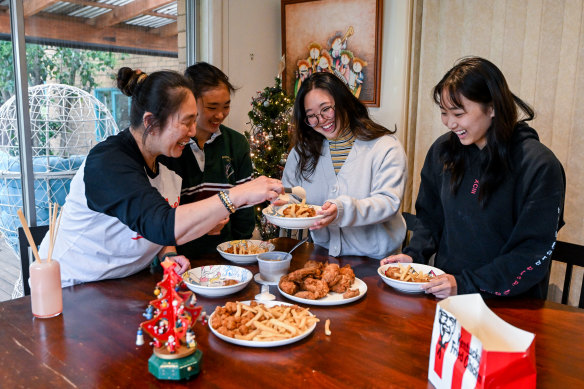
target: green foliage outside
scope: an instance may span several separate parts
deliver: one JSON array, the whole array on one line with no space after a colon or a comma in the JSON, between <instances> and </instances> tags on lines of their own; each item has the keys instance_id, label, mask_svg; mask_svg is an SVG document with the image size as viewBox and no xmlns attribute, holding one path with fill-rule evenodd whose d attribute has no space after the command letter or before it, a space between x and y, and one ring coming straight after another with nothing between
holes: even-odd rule
<instances>
[{"instance_id":1,"label":"green foliage outside","mask_svg":"<svg viewBox=\"0 0 584 389\"><path fill-rule=\"evenodd\" d=\"M117 59L114 53L61 47L56 47L33 44L26 44L26 52L28 76L28 82L30 86L41 85L49 80L59 83L78 87L86 91L90 92L98 85L95 79L96 75L112 69L116 66ZM4 58L4 64L0 68L0 106L14 94L15 87L14 80L12 42L6 41L0 41L0 58Z\"/></svg>"}]
</instances>

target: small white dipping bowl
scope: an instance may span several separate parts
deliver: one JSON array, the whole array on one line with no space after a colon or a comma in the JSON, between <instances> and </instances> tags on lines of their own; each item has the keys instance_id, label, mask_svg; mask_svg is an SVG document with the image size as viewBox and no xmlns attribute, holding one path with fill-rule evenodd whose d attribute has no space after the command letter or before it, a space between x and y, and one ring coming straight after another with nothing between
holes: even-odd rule
<instances>
[{"instance_id":1,"label":"small white dipping bowl","mask_svg":"<svg viewBox=\"0 0 584 389\"><path fill-rule=\"evenodd\" d=\"M264 253L258 254L257 257L261 278L266 281L272 282L279 281L282 276L288 273L290 267L290 263L292 258L292 254L280 251L272 251Z\"/></svg>"},{"instance_id":2,"label":"small white dipping bowl","mask_svg":"<svg viewBox=\"0 0 584 389\"><path fill-rule=\"evenodd\" d=\"M192 269L183 274L183 279L188 288L197 294L209 297L219 297L229 295L237 292L245 288L252 278L252 272L242 267L228 265L209 265ZM224 280L233 279L239 282L233 285L223 286Z\"/></svg>"}]
</instances>

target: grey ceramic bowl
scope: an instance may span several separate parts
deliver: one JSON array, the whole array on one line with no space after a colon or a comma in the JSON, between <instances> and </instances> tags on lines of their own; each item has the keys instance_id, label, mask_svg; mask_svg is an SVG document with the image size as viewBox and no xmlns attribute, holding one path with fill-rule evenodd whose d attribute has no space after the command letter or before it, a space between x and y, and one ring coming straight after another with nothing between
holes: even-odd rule
<instances>
[{"instance_id":1,"label":"grey ceramic bowl","mask_svg":"<svg viewBox=\"0 0 584 389\"><path fill-rule=\"evenodd\" d=\"M277 281L284 275L288 273L290 266L292 255L287 252L277 251L271 251L263 253L257 255L258 264L261 277L264 280L272 282Z\"/></svg>"}]
</instances>

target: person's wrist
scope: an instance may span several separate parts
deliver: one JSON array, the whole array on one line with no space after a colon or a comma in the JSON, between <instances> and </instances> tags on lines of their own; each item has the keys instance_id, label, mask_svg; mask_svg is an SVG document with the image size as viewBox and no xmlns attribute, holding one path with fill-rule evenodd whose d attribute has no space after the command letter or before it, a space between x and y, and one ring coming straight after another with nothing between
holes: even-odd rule
<instances>
[{"instance_id":1,"label":"person's wrist","mask_svg":"<svg viewBox=\"0 0 584 389\"><path fill-rule=\"evenodd\" d=\"M232 202L232 203L236 209L240 208L242 206L246 204L241 202L242 199L240 193L240 189L236 186L229 188L228 193L229 197Z\"/></svg>"},{"instance_id":2,"label":"person's wrist","mask_svg":"<svg viewBox=\"0 0 584 389\"><path fill-rule=\"evenodd\" d=\"M236 211L236 207L232 201L229 195L230 194L229 190L223 190L217 193L221 201L230 214L232 214Z\"/></svg>"},{"instance_id":3,"label":"person's wrist","mask_svg":"<svg viewBox=\"0 0 584 389\"><path fill-rule=\"evenodd\" d=\"M165 261L167 258L176 256L178 255L177 253L173 251L169 251L169 252L164 253L160 259L160 261L161 263Z\"/></svg>"}]
</instances>

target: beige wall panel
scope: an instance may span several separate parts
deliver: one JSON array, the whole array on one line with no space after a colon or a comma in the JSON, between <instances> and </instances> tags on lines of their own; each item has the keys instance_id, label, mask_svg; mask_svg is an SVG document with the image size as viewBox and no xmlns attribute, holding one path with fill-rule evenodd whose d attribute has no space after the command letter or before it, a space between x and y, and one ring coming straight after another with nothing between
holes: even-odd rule
<instances>
[{"instance_id":1,"label":"beige wall panel","mask_svg":"<svg viewBox=\"0 0 584 389\"><path fill-rule=\"evenodd\" d=\"M563 6L563 2L551 1L545 1L543 6L542 21L540 32L540 52L536 60L538 64L534 105L536 112L536 118L532 123L540 135L540 139L547 147L551 146L551 131L553 122L556 93L558 83L559 61L562 37L562 26L564 13Z\"/></svg>"},{"instance_id":2,"label":"beige wall panel","mask_svg":"<svg viewBox=\"0 0 584 389\"><path fill-rule=\"evenodd\" d=\"M540 50L539 43L539 34L542 16L543 4L543 0L534 0L529 2L529 7L526 7L524 0L520 3L526 10L526 31L524 45L524 50L522 62L522 70L520 84L520 90L516 92L527 102L533 106L535 99L535 84L533 81L537 78L538 62L538 58Z\"/></svg>"},{"instance_id":3,"label":"beige wall panel","mask_svg":"<svg viewBox=\"0 0 584 389\"><path fill-rule=\"evenodd\" d=\"M464 29L466 35L462 42L462 52L466 55L488 56L491 42L491 28L490 24L484 23L477 23L477 15L480 15L481 20L491 20L493 16L493 7L491 3L486 1L466 1L464 4L464 18L462 21Z\"/></svg>"},{"instance_id":4,"label":"beige wall panel","mask_svg":"<svg viewBox=\"0 0 584 389\"><path fill-rule=\"evenodd\" d=\"M491 19L484 19L481 17L475 17L475 20L482 22L486 24L491 24L491 30L490 34L491 38L489 55L485 56L487 58L495 64L501 64L503 61L503 51L505 31L505 26L506 18L505 20L506 0L496 0L492 2L493 12Z\"/></svg>"},{"instance_id":5,"label":"beige wall panel","mask_svg":"<svg viewBox=\"0 0 584 389\"><path fill-rule=\"evenodd\" d=\"M564 15L559 62L558 78L554 110L555 114L553 119L552 128L550 129L552 137L550 145L555 149L560 150L568 150L570 147L570 140L574 124L574 104L577 93L575 78L578 67L578 51L581 21L581 14L582 6L572 1L568 1L564 9ZM566 169L569 153L559 153L558 157Z\"/></svg>"},{"instance_id":6,"label":"beige wall panel","mask_svg":"<svg viewBox=\"0 0 584 389\"><path fill-rule=\"evenodd\" d=\"M522 61L524 53L524 43L526 39L525 22L526 24L526 9L522 2L516 1L511 1L506 8L505 13L505 23L503 47L502 52L502 58L500 63L500 67L502 71L506 76L509 86L514 93L519 95L520 91L522 68Z\"/></svg>"}]
</instances>

